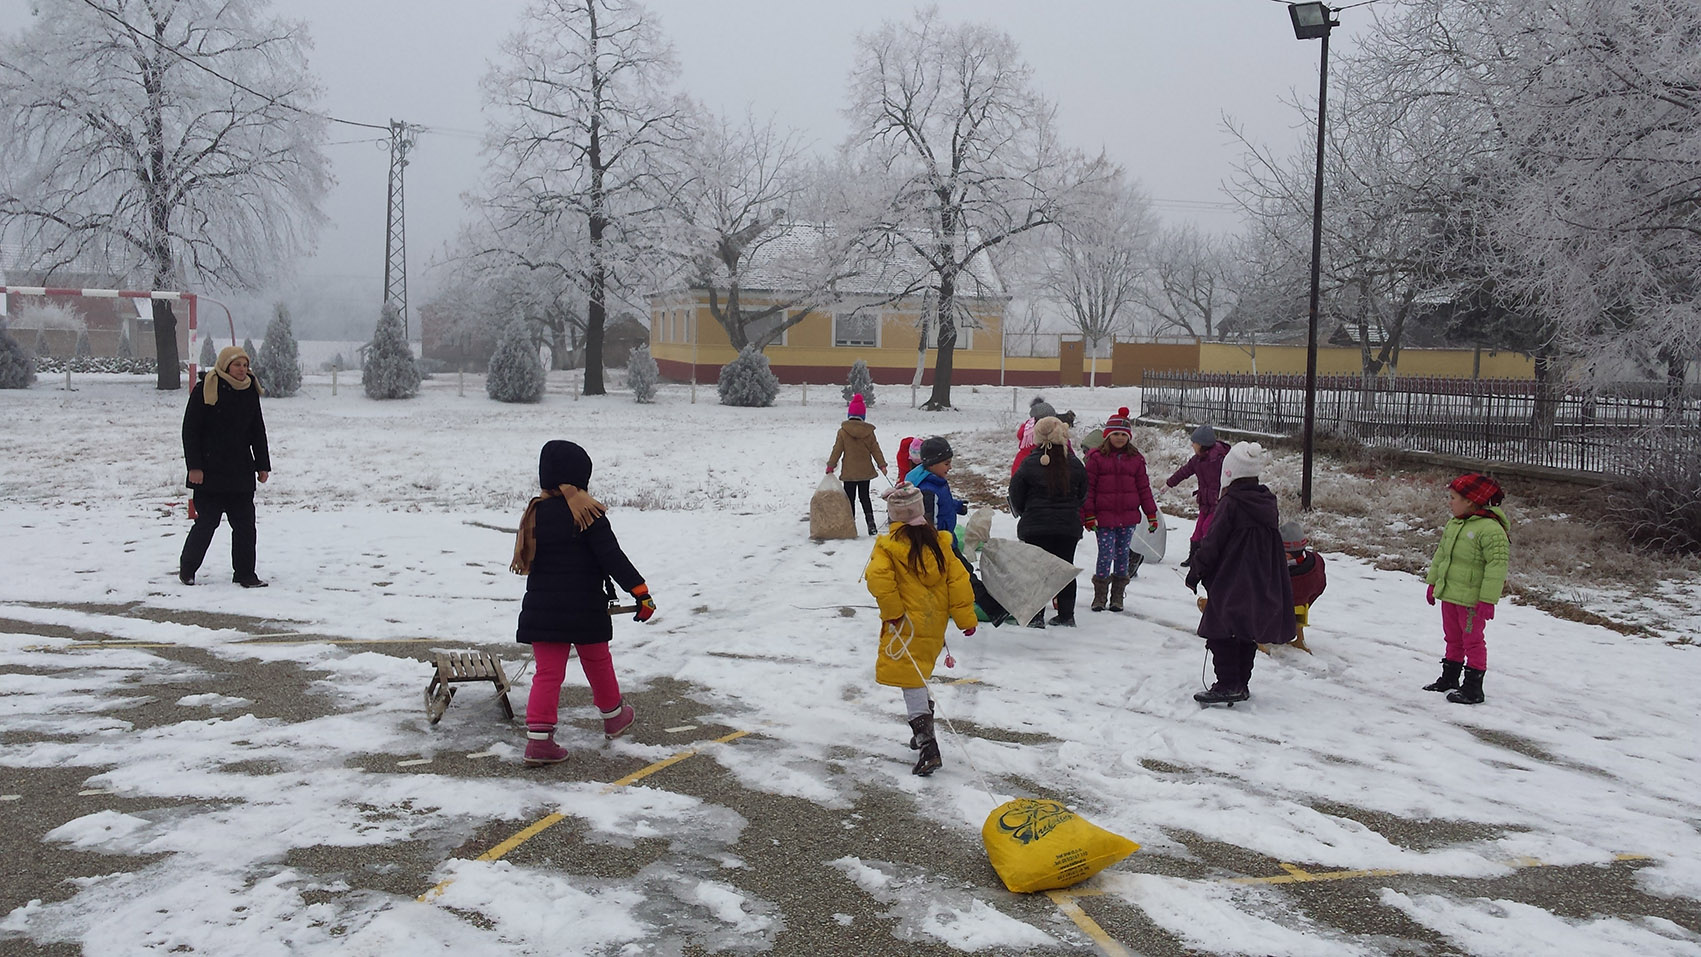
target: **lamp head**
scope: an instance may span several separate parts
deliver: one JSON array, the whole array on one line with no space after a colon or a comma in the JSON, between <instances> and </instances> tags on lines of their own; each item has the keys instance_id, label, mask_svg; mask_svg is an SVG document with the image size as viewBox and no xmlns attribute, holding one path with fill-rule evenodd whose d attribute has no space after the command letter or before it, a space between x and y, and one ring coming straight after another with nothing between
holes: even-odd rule
<instances>
[{"instance_id":1,"label":"lamp head","mask_svg":"<svg viewBox=\"0 0 1701 957\"><path fill-rule=\"evenodd\" d=\"M1335 24L1330 18L1331 14L1330 8L1323 2L1289 3L1289 10L1296 38L1302 40L1324 38Z\"/></svg>"}]
</instances>

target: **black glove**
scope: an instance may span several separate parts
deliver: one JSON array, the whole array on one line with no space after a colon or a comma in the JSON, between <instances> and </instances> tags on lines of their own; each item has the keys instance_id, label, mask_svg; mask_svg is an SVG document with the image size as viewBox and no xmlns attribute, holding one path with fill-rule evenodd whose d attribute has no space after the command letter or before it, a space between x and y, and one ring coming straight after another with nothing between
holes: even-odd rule
<instances>
[{"instance_id":1,"label":"black glove","mask_svg":"<svg viewBox=\"0 0 1701 957\"><path fill-rule=\"evenodd\" d=\"M633 619L638 622L646 622L655 614L656 605L650 595L646 594L642 596L635 596L637 601L637 608Z\"/></svg>"},{"instance_id":2,"label":"black glove","mask_svg":"<svg viewBox=\"0 0 1701 957\"><path fill-rule=\"evenodd\" d=\"M969 510L968 503L959 501L957 505L957 515L966 515Z\"/></svg>"},{"instance_id":3,"label":"black glove","mask_svg":"<svg viewBox=\"0 0 1701 957\"><path fill-rule=\"evenodd\" d=\"M1186 576L1185 583L1189 589L1196 594L1198 586L1202 581L1197 571L1190 570Z\"/></svg>"}]
</instances>

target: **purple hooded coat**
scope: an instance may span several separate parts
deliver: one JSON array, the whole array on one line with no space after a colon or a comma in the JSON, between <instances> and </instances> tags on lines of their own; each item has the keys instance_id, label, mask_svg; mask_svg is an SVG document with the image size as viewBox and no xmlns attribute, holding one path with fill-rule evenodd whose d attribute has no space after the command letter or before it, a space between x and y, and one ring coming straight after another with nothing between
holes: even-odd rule
<instances>
[{"instance_id":1,"label":"purple hooded coat","mask_svg":"<svg viewBox=\"0 0 1701 957\"><path fill-rule=\"evenodd\" d=\"M1293 591L1279 527L1279 510L1275 496L1253 476L1230 483L1218 502L1209 531L1199 543L1189 568L1188 583L1203 582L1210 593L1196 633L1204 638L1276 644L1292 641L1296 634Z\"/></svg>"},{"instance_id":2,"label":"purple hooded coat","mask_svg":"<svg viewBox=\"0 0 1701 957\"><path fill-rule=\"evenodd\" d=\"M1198 477L1198 487L1194 493L1199 507L1199 516L1190 539L1195 542L1201 541L1207 533L1220 496L1222 462L1230 448L1229 444L1219 441L1192 457L1171 475L1165 484L1173 488L1190 476Z\"/></svg>"}]
</instances>

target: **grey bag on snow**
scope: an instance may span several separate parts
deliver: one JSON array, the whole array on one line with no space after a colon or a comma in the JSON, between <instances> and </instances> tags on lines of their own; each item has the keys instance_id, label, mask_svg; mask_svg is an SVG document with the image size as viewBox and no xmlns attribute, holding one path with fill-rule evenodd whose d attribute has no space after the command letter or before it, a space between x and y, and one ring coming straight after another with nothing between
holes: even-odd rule
<instances>
[{"instance_id":1,"label":"grey bag on snow","mask_svg":"<svg viewBox=\"0 0 1701 957\"><path fill-rule=\"evenodd\" d=\"M810 511L810 536L814 539L853 539L858 537L858 530L850 499L844 492L843 484L831 474L826 474L812 495Z\"/></svg>"},{"instance_id":2,"label":"grey bag on snow","mask_svg":"<svg viewBox=\"0 0 1701 957\"><path fill-rule=\"evenodd\" d=\"M993 538L987 541L980 558L979 573L988 591L1020 623L1025 623L1044 608L1056 594L1077 577L1082 570L1036 546L1014 540Z\"/></svg>"}]
</instances>

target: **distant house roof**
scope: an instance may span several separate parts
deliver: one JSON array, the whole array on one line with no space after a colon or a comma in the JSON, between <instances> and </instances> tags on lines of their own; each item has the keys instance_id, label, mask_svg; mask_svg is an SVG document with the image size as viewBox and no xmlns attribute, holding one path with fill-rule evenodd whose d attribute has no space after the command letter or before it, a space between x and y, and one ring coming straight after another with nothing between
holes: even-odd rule
<instances>
[{"instance_id":1,"label":"distant house roof","mask_svg":"<svg viewBox=\"0 0 1701 957\"><path fill-rule=\"evenodd\" d=\"M793 290L805 286L829 256L829 249L838 232L832 224L789 222L770 227L752 241L753 248L742 271L741 288L745 290ZM837 280L832 287L841 295L886 296L914 288L923 291L932 286L925 261L906 244L891 243L882 255L866 254L853 275ZM975 258L958 282L957 295L970 298L1004 298L1007 294L989 257L983 253ZM724 279L725 271L716 262L714 279ZM700 282L694 281L691 288L702 288Z\"/></svg>"}]
</instances>

